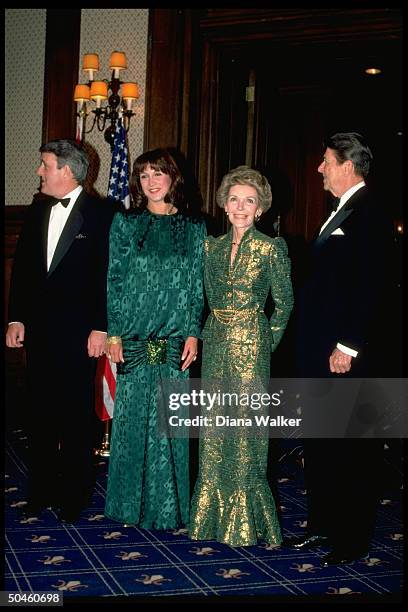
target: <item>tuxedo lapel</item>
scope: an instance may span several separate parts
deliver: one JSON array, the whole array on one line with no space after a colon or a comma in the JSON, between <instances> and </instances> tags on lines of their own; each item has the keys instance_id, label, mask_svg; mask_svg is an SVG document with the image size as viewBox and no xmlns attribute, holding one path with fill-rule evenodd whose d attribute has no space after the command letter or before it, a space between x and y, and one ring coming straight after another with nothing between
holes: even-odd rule
<instances>
[{"instance_id":1,"label":"tuxedo lapel","mask_svg":"<svg viewBox=\"0 0 408 612\"><path fill-rule=\"evenodd\" d=\"M84 218L81 211L86 195L84 191L83 191L78 198L68 218L58 242L54 254L48 273L48 277L51 275L67 252L68 250L83 224Z\"/></svg>"},{"instance_id":2,"label":"tuxedo lapel","mask_svg":"<svg viewBox=\"0 0 408 612\"><path fill-rule=\"evenodd\" d=\"M50 205L45 209L41 226L41 238L42 248L43 260L44 270L47 271L47 260L48 232L49 222L52 206Z\"/></svg>"},{"instance_id":3,"label":"tuxedo lapel","mask_svg":"<svg viewBox=\"0 0 408 612\"><path fill-rule=\"evenodd\" d=\"M315 244L318 246L328 238L344 221L346 219L352 214L353 210L352 208L347 209L347 203L333 218L324 229L321 233L316 240Z\"/></svg>"},{"instance_id":4,"label":"tuxedo lapel","mask_svg":"<svg viewBox=\"0 0 408 612\"><path fill-rule=\"evenodd\" d=\"M353 212L355 208L358 208L360 201L363 201L367 193L367 188L364 186L357 190L348 200L344 206L333 218L318 237L313 245L318 247L344 222Z\"/></svg>"}]
</instances>

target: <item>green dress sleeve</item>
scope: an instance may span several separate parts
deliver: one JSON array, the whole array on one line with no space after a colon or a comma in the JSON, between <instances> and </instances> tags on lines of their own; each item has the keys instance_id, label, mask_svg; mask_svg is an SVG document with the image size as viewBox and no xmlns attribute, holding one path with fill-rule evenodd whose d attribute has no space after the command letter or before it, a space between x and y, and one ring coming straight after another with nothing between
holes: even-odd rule
<instances>
[{"instance_id":1,"label":"green dress sleeve","mask_svg":"<svg viewBox=\"0 0 408 612\"><path fill-rule=\"evenodd\" d=\"M287 253L287 245L283 238L278 237L273 240L273 244L270 254L270 269L271 291L275 306L275 309L270 320L271 337L272 339L271 348L272 352L276 349L281 339L289 318L294 302L291 278L291 263Z\"/></svg>"},{"instance_id":2,"label":"green dress sleeve","mask_svg":"<svg viewBox=\"0 0 408 612\"><path fill-rule=\"evenodd\" d=\"M121 305L124 280L126 275L130 259L131 243L131 234L130 229L133 225L130 218L125 214L121 212L117 212L114 217L110 231L109 246L109 262L107 280L108 333L109 336L121 336L123 315Z\"/></svg>"},{"instance_id":3,"label":"green dress sleeve","mask_svg":"<svg viewBox=\"0 0 408 612\"><path fill-rule=\"evenodd\" d=\"M185 337L193 336L197 338L201 337L204 302L203 274L204 250L204 241L206 237L206 227L204 222L191 222L191 234L192 238L190 256L191 267L190 284L190 314Z\"/></svg>"}]
</instances>

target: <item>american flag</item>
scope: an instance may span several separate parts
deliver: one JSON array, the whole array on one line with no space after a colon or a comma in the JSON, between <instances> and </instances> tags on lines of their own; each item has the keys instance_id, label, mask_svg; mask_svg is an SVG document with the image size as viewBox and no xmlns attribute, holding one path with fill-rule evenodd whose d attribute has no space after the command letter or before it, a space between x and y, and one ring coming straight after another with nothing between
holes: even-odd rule
<instances>
[{"instance_id":1,"label":"american flag","mask_svg":"<svg viewBox=\"0 0 408 612\"><path fill-rule=\"evenodd\" d=\"M128 152L126 140L126 133L123 124L122 118L119 118L116 124L114 143L114 148L112 156L109 181L108 194L109 198L122 202L125 208L130 208L129 183ZM98 417L103 421L111 419L113 415L114 400L116 385L116 364L109 361L105 355L99 358L98 363L96 377L96 402L95 407Z\"/></svg>"},{"instance_id":2,"label":"american flag","mask_svg":"<svg viewBox=\"0 0 408 612\"><path fill-rule=\"evenodd\" d=\"M123 124L122 118L119 118L116 125L114 141L114 147L111 164L108 192L108 197L122 202L126 209L130 207L129 184L128 153L126 139L126 133Z\"/></svg>"}]
</instances>

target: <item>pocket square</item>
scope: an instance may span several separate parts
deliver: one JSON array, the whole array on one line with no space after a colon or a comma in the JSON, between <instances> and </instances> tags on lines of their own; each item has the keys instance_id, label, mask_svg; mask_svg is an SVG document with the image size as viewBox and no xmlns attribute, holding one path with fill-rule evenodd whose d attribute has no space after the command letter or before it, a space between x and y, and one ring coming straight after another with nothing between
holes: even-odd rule
<instances>
[{"instance_id":1,"label":"pocket square","mask_svg":"<svg viewBox=\"0 0 408 612\"><path fill-rule=\"evenodd\" d=\"M87 236L81 233L80 233L76 235L75 238L76 239L85 239Z\"/></svg>"},{"instance_id":2,"label":"pocket square","mask_svg":"<svg viewBox=\"0 0 408 612\"><path fill-rule=\"evenodd\" d=\"M344 233L343 230L340 228L338 228L332 232L331 235L342 235L343 237Z\"/></svg>"}]
</instances>

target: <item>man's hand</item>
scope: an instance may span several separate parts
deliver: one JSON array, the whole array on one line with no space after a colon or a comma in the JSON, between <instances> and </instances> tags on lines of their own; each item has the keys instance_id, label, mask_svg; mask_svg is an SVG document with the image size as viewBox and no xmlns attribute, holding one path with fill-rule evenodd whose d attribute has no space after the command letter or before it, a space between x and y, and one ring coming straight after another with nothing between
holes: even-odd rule
<instances>
[{"instance_id":1,"label":"man's hand","mask_svg":"<svg viewBox=\"0 0 408 612\"><path fill-rule=\"evenodd\" d=\"M331 373L343 374L349 372L351 368L351 364L352 356L347 354L343 352L336 347L329 358L329 365Z\"/></svg>"},{"instance_id":2,"label":"man's hand","mask_svg":"<svg viewBox=\"0 0 408 612\"><path fill-rule=\"evenodd\" d=\"M89 357L95 357L97 358L104 354L106 350L106 345L107 333L93 330L90 334L88 338L87 347Z\"/></svg>"},{"instance_id":3,"label":"man's hand","mask_svg":"<svg viewBox=\"0 0 408 612\"><path fill-rule=\"evenodd\" d=\"M19 322L8 324L8 328L6 334L6 343L7 347L14 348L19 348L23 347L23 345L25 334L25 329L24 324Z\"/></svg>"},{"instance_id":4,"label":"man's hand","mask_svg":"<svg viewBox=\"0 0 408 612\"><path fill-rule=\"evenodd\" d=\"M193 337L187 337L184 346L183 352L181 358L183 362L181 369L181 372L185 370L190 366L192 362L196 360L197 353L198 347L197 349L198 343L197 338Z\"/></svg>"}]
</instances>

